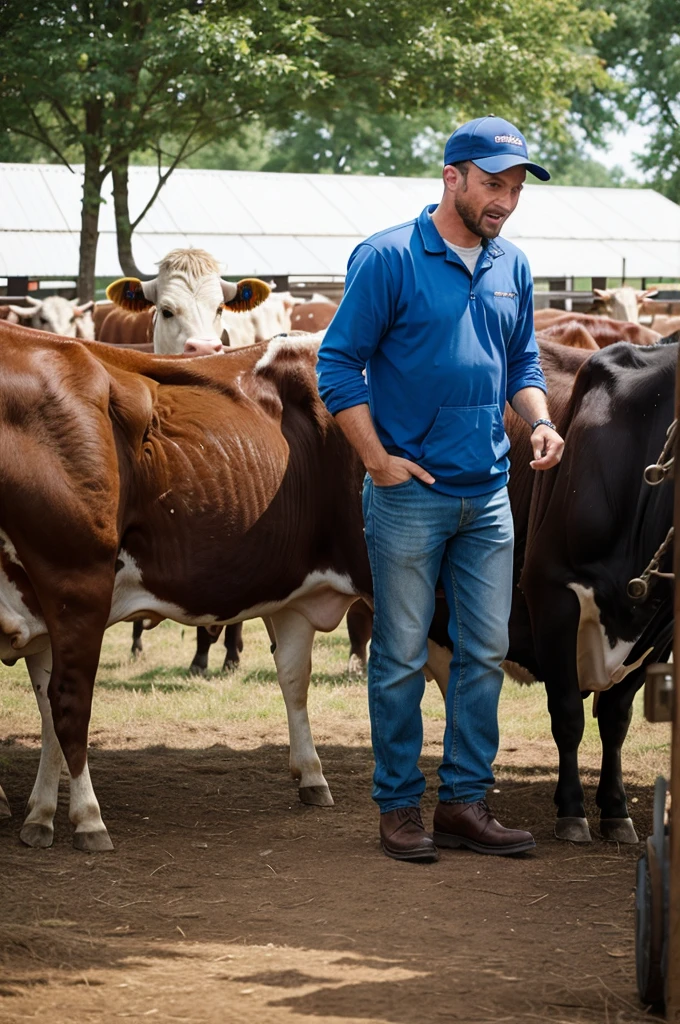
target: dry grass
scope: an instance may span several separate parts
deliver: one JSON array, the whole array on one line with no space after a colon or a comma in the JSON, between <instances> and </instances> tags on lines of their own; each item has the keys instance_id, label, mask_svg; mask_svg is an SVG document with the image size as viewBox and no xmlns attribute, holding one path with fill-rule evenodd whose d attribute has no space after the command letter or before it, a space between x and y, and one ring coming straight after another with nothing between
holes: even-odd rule
<instances>
[{"instance_id":1,"label":"dry grass","mask_svg":"<svg viewBox=\"0 0 680 1024\"><path fill-rule=\"evenodd\" d=\"M105 635L95 694L91 730L92 743L103 745L148 746L159 742L195 747L221 741L227 729L231 743L255 747L266 735L276 742L286 742L286 712L277 682L267 634L260 620L244 623L245 650L240 668L231 675L221 675L224 647L220 640L211 651L211 670L207 679L190 677L187 670L194 653L195 630L167 621L144 635L145 655L137 662L130 660L131 626L122 622ZM362 745L369 742L365 681L347 676L348 641L344 622L333 634L316 636L313 681L309 697L310 714L317 743L341 736L344 743ZM543 761L549 768L556 760L542 685L522 686L506 679L501 702L501 763L522 764L522 746L545 751ZM3 724L1 738L14 737L30 743L39 740L39 720L24 662L11 669L0 665L0 710ZM641 784L651 784L658 773L667 767L670 735L667 726L649 724L642 719L640 693L625 750L625 769ZM443 707L437 685L429 683L423 703L426 743L440 743ZM582 764L596 768L599 758L599 734L587 701L586 729L582 750Z\"/></svg>"}]
</instances>

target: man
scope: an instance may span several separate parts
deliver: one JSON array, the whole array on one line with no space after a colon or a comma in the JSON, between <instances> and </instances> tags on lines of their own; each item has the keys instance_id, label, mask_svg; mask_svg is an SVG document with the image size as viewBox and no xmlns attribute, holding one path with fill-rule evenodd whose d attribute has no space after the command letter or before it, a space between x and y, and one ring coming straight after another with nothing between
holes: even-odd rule
<instances>
[{"instance_id":1,"label":"man","mask_svg":"<svg viewBox=\"0 0 680 1024\"><path fill-rule=\"evenodd\" d=\"M439 205L427 207L417 219L376 234L358 246L350 257L344 298L320 347L318 370L320 393L367 468L363 497L366 539L374 582L375 616L367 682L375 763L373 796L380 808L380 836L385 854L400 860L434 861L438 846L465 846L481 853L514 855L536 846L530 833L501 827L484 801L498 747L497 709L503 675L500 665L507 652L511 597L513 528L507 491L509 442L502 425L505 400L532 426L533 469L544 470L558 464L564 446L549 417L533 328L532 281L526 256L506 240L494 241L518 202L526 170L545 181L549 173L529 160L524 136L508 121L490 115L462 125L446 142L443 197ZM440 578L450 609L449 630L454 649L447 695L444 746L433 838L424 828L418 805L426 783L417 765L422 745L421 703L428 632Z\"/></svg>"}]
</instances>

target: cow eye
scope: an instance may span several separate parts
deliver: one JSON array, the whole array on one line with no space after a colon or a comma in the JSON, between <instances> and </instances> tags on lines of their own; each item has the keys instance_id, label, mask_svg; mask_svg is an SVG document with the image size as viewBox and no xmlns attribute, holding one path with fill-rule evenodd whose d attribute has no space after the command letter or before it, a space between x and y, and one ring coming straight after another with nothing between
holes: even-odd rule
<instances>
[{"instance_id":1,"label":"cow eye","mask_svg":"<svg viewBox=\"0 0 680 1024\"><path fill-rule=\"evenodd\" d=\"M72 316L70 319L70 323L72 324L75 323L75 316Z\"/></svg>"},{"instance_id":2,"label":"cow eye","mask_svg":"<svg viewBox=\"0 0 680 1024\"><path fill-rule=\"evenodd\" d=\"M165 308L163 309L162 310L162 314L164 318L169 319L173 317L174 315L172 311L166 308Z\"/></svg>"},{"instance_id":3,"label":"cow eye","mask_svg":"<svg viewBox=\"0 0 680 1024\"><path fill-rule=\"evenodd\" d=\"M49 324L49 320L48 319L44 317L40 317L40 323L44 325L48 325Z\"/></svg>"}]
</instances>

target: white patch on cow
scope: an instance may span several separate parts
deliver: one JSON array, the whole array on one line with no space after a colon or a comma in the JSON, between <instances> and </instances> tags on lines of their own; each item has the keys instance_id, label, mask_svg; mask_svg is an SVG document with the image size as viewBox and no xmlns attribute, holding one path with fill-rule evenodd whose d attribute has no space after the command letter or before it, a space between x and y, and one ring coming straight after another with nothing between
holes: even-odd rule
<instances>
[{"instance_id":1,"label":"white patch on cow","mask_svg":"<svg viewBox=\"0 0 680 1024\"><path fill-rule=\"evenodd\" d=\"M23 320L29 320L29 326L35 329L46 331L65 337L81 337L94 341L94 325L92 321L91 338L89 325L85 322L81 326L81 331L78 330L79 320L86 316L91 317L89 311L93 304L92 300L79 307L77 299L69 300L60 296L50 296L43 300L36 300L30 296L26 296L27 307L10 306L11 310Z\"/></svg>"},{"instance_id":2,"label":"white patch on cow","mask_svg":"<svg viewBox=\"0 0 680 1024\"><path fill-rule=\"evenodd\" d=\"M630 287L621 287L612 291L612 317L617 320L622 321L626 321L635 323L639 321L637 291Z\"/></svg>"},{"instance_id":3,"label":"white patch on cow","mask_svg":"<svg viewBox=\"0 0 680 1024\"><path fill-rule=\"evenodd\" d=\"M9 560L15 564L23 568L14 544L10 537L0 528L0 545L4 550Z\"/></svg>"},{"instance_id":4,"label":"white patch on cow","mask_svg":"<svg viewBox=\"0 0 680 1024\"><path fill-rule=\"evenodd\" d=\"M314 637L314 628L305 616L288 607L272 615L272 624L276 639L274 658L287 713L290 742L290 770L293 777L299 780L300 788L320 787L328 789L313 739L307 706L307 695L310 679L312 648Z\"/></svg>"},{"instance_id":5,"label":"white patch on cow","mask_svg":"<svg viewBox=\"0 0 680 1024\"><path fill-rule=\"evenodd\" d=\"M628 674L641 665L653 648L649 648L640 658L630 665L623 665L638 639L631 641L618 640L612 645L601 622L600 611L595 600L593 588L577 583L571 583L566 586L576 594L580 607L579 629L577 643L577 658L579 689L584 690L602 690L622 681ZM598 625L600 636L599 649L596 651L581 642L587 628L593 625Z\"/></svg>"},{"instance_id":6,"label":"white patch on cow","mask_svg":"<svg viewBox=\"0 0 680 1024\"><path fill-rule=\"evenodd\" d=\"M0 658L7 660L44 650L49 644L46 625L42 617L35 616L27 606L17 585L9 579L0 562ZM0 547L9 561L21 566L14 544L4 531L0 531Z\"/></svg>"},{"instance_id":7,"label":"white patch on cow","mask_svg":"<svg viewBox=\"0 0 680 1024\"><path fill-rule=\"evenodd\" d=\"M168 618L187 625L198 626L224 625L270 615L286 607L300 611L317 630L330 631L338 625L348 607L358 595L349 576L337 573L332 570L316 570L309 574L300 586L283 599L258 604L242 610L236 615L226 620L212 615L193 616L177 604L159 599L143 586L140 567L130 554L121 549L118 556L123 565L116 575L112 604L107 627L117 622L146 614L153 619Z\"/></svg>"},{"instance_id":8,"label":"white patch on cow","mask_svg":"<svg viewBox=\"0 0 680 1024\"><path fill-rule=\"evenodd\" d=\"M184 273L161 270L156 281L156 302L157 312L154 328L154 352L168 354L179 354L183 352L187 338L199 338L219 341L221 329L220 323L223 295L219 275L213 272L195 279ZM164 311L173 315L165 316Z\"/></svg>"},{"instance_id":9,"label":"white patch on cow","mask_svg":"<svg viewBox=\"0 0 680 1024\"><path fill-rule=\"evenodd\" d=\"M53 831L53 819L57 807L60 776L64 760L63 753L55 732L48 692L52 669L52 652L49 646L37 655L27 656L26 662L41 716L42 732L41 758L35 783L28 801L28 814L23 825L38 825ZM75 826L75 831L89 834L106 831L91 781L87 763L79 776L70 778L69 818Z\"/></svg>"},{"instance_id":10,"label":"white patch on cow","mask_svg":"<svg viewBox=\"0 0 680 1024\"><path fill-rule=\"evenodd\" d=\"M604 301L604 313L615 320L639 323L639 305L641 298L646 293L638 292L630 286L623 286L618 288L605 290L594 289L594 295Z\"/></svg>"},{"instance_id":11,"label":"white patch on cow","mask_svg":"<svg viewBox=\"0 0 680 1024\"><path fill-rule=\"evenodd\" d=\"M325 330L312 334L306 334L302 332L298 332L290 336L282 336L274 337L269 343L265 352L255 366L256 371L271 366L278 356L286 352L308 350L313 352L316 357L318 347L325 335Z\"/></svg>"},{"instance_id":12,"label":"white patch on cow","mask_svg":"<svg viewBox=\"0 0 680 1024\"><path fill-rule=\"evenodd\" d=\"M48 689L52 667L52 653L49 645L44 652L25 658L41 717L42 735L41 755L38 773L27 806L28 814L24 823L44 826L51 830L57 805L60 774L64 761L63 754L54 729L50 702L48 696Z\"/></svg>"},{"instance_id":13,"label":"white patch on cow","mask_svg":"<svg viewBox=\"0 0 680 1024\"><path fill-rule=\"evenodd\" d=\"M80 775L76 777L70 776L69 820L75 825L75 832L89 834L107 831L101 816L100 808L91 781L88 764L86 763L84 768Z\"/></svg>"},{"instance_id":14,"label":"white patch on cow","mask_svg":"<svg viewBox=\"0 0 680 1024\"><path fill-rule=\"evenodd\" d=\"M278 335L291 330L293 310L297 303L290 292L270 294L264 302L250 310L238 312L225 308L221 314L222 337L224 344L232 348L241 347L269 340Z\"/></svg>"}]
</instances>

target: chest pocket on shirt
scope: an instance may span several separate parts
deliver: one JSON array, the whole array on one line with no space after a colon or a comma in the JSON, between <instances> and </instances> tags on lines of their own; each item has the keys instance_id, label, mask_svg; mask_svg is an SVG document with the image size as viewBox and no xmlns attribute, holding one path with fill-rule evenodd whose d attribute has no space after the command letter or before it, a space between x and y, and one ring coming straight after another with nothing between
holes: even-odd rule
<instances>
[{"instance_id":1,"label":"chest pocket on shirt","mask_svg":"<svg viewBox=\"0 0 680 1024\"><path fill-rule=\"evenodd\" d=\"M436 478L471 484L488 480L492 469L509 451L510 443L505 433L502 415L497 404L473 407L440 407L433 425L423 440L420 463Z\"/></svg>"},{"instance_id":2,"label":"chest pocket on shirt","mask_svg":"<svg viewBox=\"0 0 680 1024\"><path fill-rule=\"evenodd\" d=\"M504 291L497 289L485 297L485 306L487 310L487 315L492 315L497 321L500 327L503 339L507 344L515 328L519 313L519 295L513 290Z\"/></svg>"}]
</instances>

